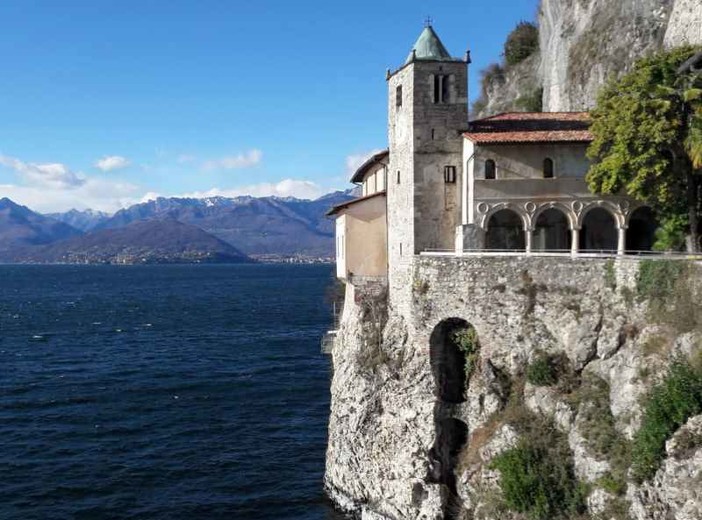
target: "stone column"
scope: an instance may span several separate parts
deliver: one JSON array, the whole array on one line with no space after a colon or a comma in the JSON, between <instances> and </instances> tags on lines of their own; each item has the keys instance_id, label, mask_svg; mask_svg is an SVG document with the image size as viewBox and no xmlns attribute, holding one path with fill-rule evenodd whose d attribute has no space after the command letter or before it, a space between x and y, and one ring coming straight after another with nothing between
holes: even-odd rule
<instances>
[{"instance_id":1,"label":"stone column","mask_svg":"<svg viewBox=\"0 0 702 520\"><path fill-rule=\"evenodd\" d=\"M579 249L579 231L581 231L577 228L573 228L571 231L571 255L576 256L577 256Z\"/></svg>"},{"instance_id":2,"label":"stone column","mask_svg":"<svg viewBox=\"0 0 702 520\"><path fill-rule=\"evenodd\" d=\"M617 255L624 255L626 244L626 227L618 228L618 238Z\"/></svg>"},{"instance_id":3,"label":"stone column","mask_svg":"<svg viewBox=\"0 0 702 520\"><path fill-rule=\"evenodd\" d=\"M525 232L525 238L526 254L530 254L532 251L533 232L529 229L528 228Z\"/></svg>"},{"instance_id":4,"label":"stone column","mask_svg":"<svg viewBox=\"0 0 702 520\"><path fill-rule=\"evenodd\" d=\"M469 176L468 171L470 163L470 160L463 165L462 172L461 199L461 222L463 226L468 225L468 188Z\"/></svg>"}]
</instances>

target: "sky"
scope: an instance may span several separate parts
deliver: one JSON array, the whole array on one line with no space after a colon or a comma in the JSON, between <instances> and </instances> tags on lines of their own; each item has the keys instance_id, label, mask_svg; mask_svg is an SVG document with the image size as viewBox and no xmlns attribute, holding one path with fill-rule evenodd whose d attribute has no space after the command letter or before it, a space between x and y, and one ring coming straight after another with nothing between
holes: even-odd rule
<instances>
[{"instance_id":1,"label":"sky","mask_svg":"<svg viewBox=\"0 0 702 520\"><path fill-rule=\"evenodd\" d=\"M0 195L43 212L91 208L109 212L156 196L271 195L315 198L334 189L346 189L352 172L368 154L387 147L385 70L399 68L430 15L434 27L451 54L460 58L469 47L472 53L469 86L472 100L478 95L479 73L489 62L500 60L505 37L520 20L535 20L537 0L408 0L404 1L170 0L6 0L0 2L0 57Z\"/></svg>"}]
</instances>

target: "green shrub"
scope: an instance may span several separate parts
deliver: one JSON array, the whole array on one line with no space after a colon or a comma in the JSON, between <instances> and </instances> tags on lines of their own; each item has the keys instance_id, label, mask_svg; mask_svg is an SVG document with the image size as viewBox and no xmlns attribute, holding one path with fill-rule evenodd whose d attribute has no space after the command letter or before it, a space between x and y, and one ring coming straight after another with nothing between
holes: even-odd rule
<instances>
[{"instance_id":1,"label":"green shrub","mask_svg":"<svg viewBox=\"0 0 702 520\"><path fill-rule=\"evenodd\" d=\"M666 299L673 293L677 279L681 276L684 266L683 262L670 260L644 260L640 262L639 272L637 278L637 291L639 296L653 300L661 301Z\"/></svg>"},{"instance_id":2,"label":"green shrub","mask_svg":"<svg viewBox=\"0 0 702 520\"><path fill-rule=\"evenodd\" d=\"M605 271L604 278L606 286L612 289L616 289L616 278L615 265L613 259L608 259L604 267Z\"/></svg>"},{"instance_id":3,"label":"green shrub","mask_svg":"<svg viewBox=\"0 0 702 520\"><path fill-rule=\"evenodd\" d=\"M626 482L619 478L614 477L611 473L608 473L598 479L596 484L601 488L613 495L619 496L624 494L626 490Z\"/></svg>"},{"instance_id":4,"label":"green shrub","mask_svg":"<svg viewBox=\"0 0 702 520\"><path fill-rule=\"evenodd\" d=\"M702 412L702 370L698 367L693 367L687 360L676 359L670 367L665 380L651 390L644 404L644 411L641 426L634 438L632 452L632 475L637 482L642 482L652 477L656 472L665 453L665 443L677 429L691 417Z\"/></svg>"},{"instance_id":5,"label":"green shrub","mask_svg":"<svg viewBox=\"0 0 702 520\"><path fill-rule=\"evenodd\" d=\"M558 380L558 371L553 358L542 353L538 353L532 362L528 366L526 372L526 377L528 382L536 386L553 386Z\"/></svg>"},{"instance_id":6,"label":"green shrub","mask_svg":"<svg viewBox=\"0 0 702 520\"><path fill-rule=\"evenodd\" d=\"M536 25L529 22L521 21L508 36L504 45L504 54L506 64L510 66L518 64L530 56L539 48L539 33Z\"/></svg>"},{"instance_id":7,"label":"green shrub","mask_svg":"<svg viewBox=\"0 0 702 520\"><path fill-rule=\"evenodd\" d=\"M530 92L517 98L515 102L515 106L517 109L529 112L543 112L543 88L537 88Z\"/></svg>"},{"instance_id":8,"label":"green shrub","mask_svg":"<svg viewBox=\"0 0 702 520\"><path fill-rule=\"evenodd\" d=\"M548 520L583 512L585 491L575 478L571 460L560 460L550 451L541 446L534 446L522 440L517 446L495 457L490 465L501 472L500 487L506 504L511 510L526 514L530 520Z\"/></svg>"},{"instance_id":9,"label":"green shrub","mask_svg":"<svg viewBox=\"0 0 702 520\"><path fill-rule=\"evenodd\" d=\"M656 240L652 248L657 251L682 251L685 247L685 239L688 228L688 217L680 215L675 215L664 220L655 233Z\"/></svg>"},{"instance_id":10,"label":"green shrub","mask_svg":"<svg viewBox=\"0 0 702 520\"><path fill-rule=\"evenodd\" d=\"M471 377L478 365L479 359L479 353L480 347L476 331L473 327L465 327L454 332L451 339L458 348L464 355L465 359L465 376L467 382Z\"/></svg>"},{"instance_id":11,"label":"green shrub","mask_svg":"<svg viewBox=\"0 0 702 520\"><path fill-rule=\"evenodd\" d=\"M504 81L504 76L505 72L503 67L497 63L490 63L486 68L481 71L481 91L484 97L487 93L490 85L497 81Z\"/></svg>"}]
</instances>

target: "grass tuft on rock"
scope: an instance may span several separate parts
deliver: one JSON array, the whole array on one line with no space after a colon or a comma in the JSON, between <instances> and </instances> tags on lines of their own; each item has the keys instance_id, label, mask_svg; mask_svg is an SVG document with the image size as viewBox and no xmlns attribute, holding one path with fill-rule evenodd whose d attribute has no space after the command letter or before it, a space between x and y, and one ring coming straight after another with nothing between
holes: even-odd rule
<instances>
[{"instance_id":1,"label":"grass tuft on rock","mask_svg":"<svg viewBox=\"0 0 702 520\"><path fill-rule=\"evenodd\" d=\"M651 390L644 403L644 412L641 426L634 438L632 452L632 476L639 483L649 479L656 473L665 454L665 443L679 427L683 425L689 418L702 412L702 369L683 359L675 359L671 365L665 379Z\"/></svg>"}]
</instances>

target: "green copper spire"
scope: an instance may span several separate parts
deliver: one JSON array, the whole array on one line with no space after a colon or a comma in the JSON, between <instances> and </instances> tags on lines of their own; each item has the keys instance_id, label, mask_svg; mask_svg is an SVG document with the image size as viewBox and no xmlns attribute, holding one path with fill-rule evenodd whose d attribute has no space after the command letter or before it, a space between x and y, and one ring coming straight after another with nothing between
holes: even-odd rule
<instances>
[{"instance_id":1,"label":"green copper spire","mask_svg":"<svg viewBox=\"0 0 702 520\"><path fill-rule=\"evenodd\" d=\"M431 25L427 25L422 32L413 47L405 63L406 64L416 60L455 61L448 52Z\"/></svg>"}]
</instances>

